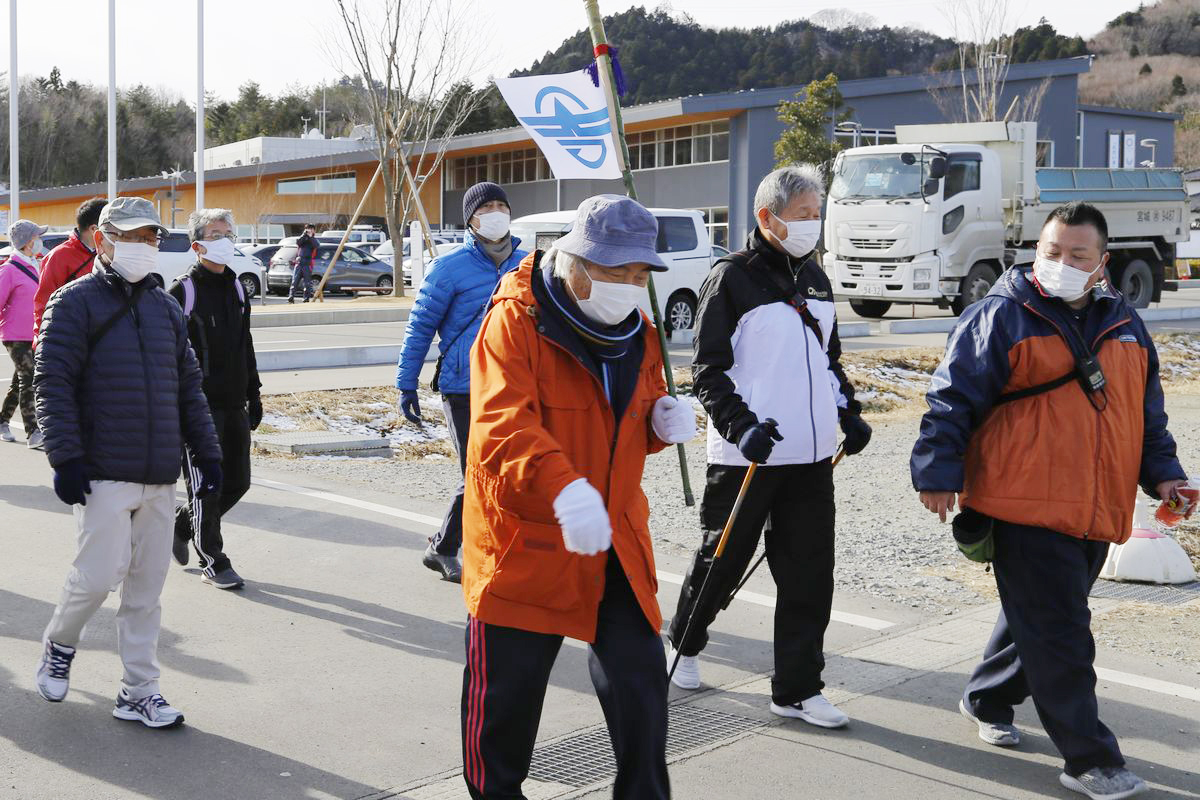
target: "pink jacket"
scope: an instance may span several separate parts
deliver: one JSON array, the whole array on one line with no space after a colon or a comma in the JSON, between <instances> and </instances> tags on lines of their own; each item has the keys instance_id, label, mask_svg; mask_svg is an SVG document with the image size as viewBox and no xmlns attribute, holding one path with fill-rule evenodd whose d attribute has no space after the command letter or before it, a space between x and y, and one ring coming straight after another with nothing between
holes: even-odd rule
<instances>
[{"instance_id":1,"label":"pink jacket","mask_svg":"<svg viewBox=\"0 0 1200 800\"><path fill-rule=\"evenodd\" d=\"M21 254L13 254L7 262L0 266L0 342L32 341L34 337L34 299L38 286L37 281L24 273L17 262L36 277L39 273L39 268L34 261L31 265Z\"/></svg>"}]
</instances>

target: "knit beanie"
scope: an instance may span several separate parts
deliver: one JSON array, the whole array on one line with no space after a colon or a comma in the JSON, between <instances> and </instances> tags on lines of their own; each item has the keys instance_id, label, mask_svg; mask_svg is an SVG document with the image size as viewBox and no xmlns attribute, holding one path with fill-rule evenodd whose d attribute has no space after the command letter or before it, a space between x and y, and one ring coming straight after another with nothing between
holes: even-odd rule
<instances>
[{"instance_id":1,"label":"knit beanie","mask_svg":"<svg viewBox=\"0 0 1200 800\"><path fill-rule=\"evenodd\" d=\"M508 205L508 198L503 188L495 183L486 181L475 184L466 191L463 197L463 225L469 225L471 218L479 207L491 201L501 201Z\"/></svg>"}]
</instances>

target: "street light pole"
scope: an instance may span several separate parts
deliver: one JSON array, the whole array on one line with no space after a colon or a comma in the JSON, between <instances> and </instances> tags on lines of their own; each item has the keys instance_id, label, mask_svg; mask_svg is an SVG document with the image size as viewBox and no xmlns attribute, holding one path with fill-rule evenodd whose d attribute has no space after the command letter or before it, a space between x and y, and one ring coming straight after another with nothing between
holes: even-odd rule
<instances>
[{"instance_id":1,"label":"street light pole","mask_svg":"<svg viewBox=\"0 0 1200 800\"><path fill-rule=\"evenodd\" d=\"M10 169L9 192L9 225L20 218L19 193L19 118L18 114L19 92L17 45L17 0L10 0L10 55L9 78L9 149Z\"/></svg>"},{"instance_id":2,"label":"street light pole","mask_svg":"<svg viewBox=\"0 0 1200 800\"><path fill-rule=\"evenodd\" d=\"M116 36L116 0L109 0L108 19L108 84L107 131L107 196L110 201L116 197L117 191L116 96L116 68L115 64Z\"/></svg>"},{"instance_id":3,"label":"street light pole","mask_svg":"<svg viewBox=\"0 0 1200 800\"><path fill-rule=\"evenodd\" d=\"M204 193L205 187L205 166L204 161L205 139L204 57L204 0L197 0L197 104L195 129L196 127L195 206L197 210L205 207Z\"/></svg>"}]
</instances>

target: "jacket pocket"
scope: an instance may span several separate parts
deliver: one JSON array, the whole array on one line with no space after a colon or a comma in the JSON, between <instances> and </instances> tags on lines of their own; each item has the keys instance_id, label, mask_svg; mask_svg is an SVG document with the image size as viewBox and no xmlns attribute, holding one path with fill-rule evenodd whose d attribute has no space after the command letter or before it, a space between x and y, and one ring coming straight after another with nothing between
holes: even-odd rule
<instances>
[{"instance_id":1,"label":"jacket pocket","mask_svg":"<svg viewBox=\"0 0 1200 800\"><path fill-rule=\"evenodd\" d=\"M513 540L500 559L488 587L489 594L508 601L558 611L566 611L579 607L582 602L582 565L578 555L567 552L563 544L561 530L558 526L513 518L516 528Z\"/></svg>"}]
</instances>

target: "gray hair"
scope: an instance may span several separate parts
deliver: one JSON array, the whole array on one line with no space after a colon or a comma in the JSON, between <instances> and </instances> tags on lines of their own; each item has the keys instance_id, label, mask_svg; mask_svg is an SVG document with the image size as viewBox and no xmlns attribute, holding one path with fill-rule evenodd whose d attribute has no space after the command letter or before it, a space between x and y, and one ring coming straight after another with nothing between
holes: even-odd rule
<instances>
[{"instance_id":1,"label":"gray hair","mask_svg":"<svg viewBox=\"0 0 1200 800\"><path fill-rule=\"evenodd\" d=\"M824 182L819 168L811 163L778 168L762 179L755 193L753 209L756 215L758 210L765 207L774 214L780 214L793 198L808 193L813 193L820 202L824 197Z\"/></svg>"},{"instance_id":2,"label":"gray hair","mask_svg":"<svg viewBox=\"0 0 1200 800\"><path fill-rule=\"evenodd\" d=\"M552 274L556 277L565 282L569 279L573 267L579 263L580 259L576 256L560 249L552 247L543 257L547 259L553 258Z\"/></svg>"},{"instance_id":3,"label":"gray hair","mask_svg":"<svg viewBox=\"0 0 1200 800\"><path fill-rule=\"evenodd\" d=\"M221 208L198 209L190 214L188 219L189 237L192 242L200 241L207 226L215 222L224 221L232 228L236 228L232 210Z\"/></svg>"}]
</instances>

